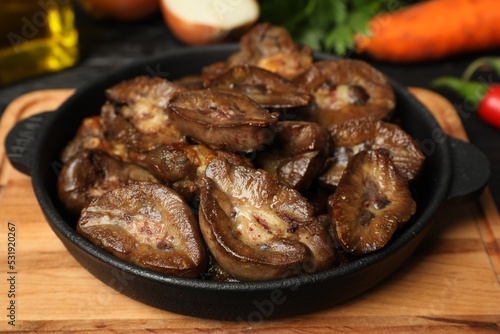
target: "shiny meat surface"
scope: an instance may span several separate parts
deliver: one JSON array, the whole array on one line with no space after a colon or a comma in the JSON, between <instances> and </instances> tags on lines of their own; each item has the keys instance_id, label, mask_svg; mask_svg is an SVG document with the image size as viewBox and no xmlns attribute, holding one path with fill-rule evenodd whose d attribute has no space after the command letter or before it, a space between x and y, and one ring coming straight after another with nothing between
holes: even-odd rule
<instances>
[{"instance_id":1,"label":"shiny meat surface","mask_svg":"<svg viewBox=\"0 0 500 334\"><path fill-rule=\"evenodd\" d=\"M217 89L232 89L240 92L246 95L259 104L264 107L281 108L289 108L303 106L308 104L310 97L308 93L299 85L275 73L253 66L246 65L242 66L235 66L222 74L206 82L206 87Z\"/></svg>"},{"instance_id":2,"label":"shiny meat surface","mask_svg":"<svg viewBox=\"0 0 500 334\"><path fill-rule=\"evenodd\" d=\"M106 90L107 101L103 106L101 112L108 138L125 144L131 150L137 152L146 152L162 144L168 144L185 140L183 136L172 124L165 110L170 99L176 92L184 89L164 79L156 77L151 78L142 76L118 84Z\"/></svg>"},{"instance_id":3,"label":"shiny meat surface","mask_svg":"<svg viewBox=\"0 0 500 334\"><path fill-rule=\"evenodd\" d=\"M262 23L255 26L241 38L240 45L240 51L232 55L224 62L216 63L203 69L203 76L207 78L217 75L234 66L241 65L253 65L278 74L283 77L291 80L311 67L312 62L313 64L312 50L307 47L299 47L295 43L286 29L266 23Z\"/></svg>"},{"instance_id":4,"label":"shiny meat surface","mask_svg":"<svg viewBox=\"0 0 500 334\"><path fill-rule=\"evenodd\" d=\"M382 150L389 154L399 172L409 180L413 180L418 174L425 158L418 145L411 136L395 124L369 118L360 118L343 122L330 127L331 144L333 148L332 158L333 162L325 173L320 177L320 181L325 184L332 186L336 186L350 158L362 150L367 149Z\"/></svg>"},{"instance_id":5,"label":"shiny meat surface","mask_svg":"<svg viewBox=\"0 0 500 334\"><path fill-rule=\"evenodd\" d=\"M168 114L174 126L187 136L212 148L225 149L230 151L251 152L261 148L273 141L274 133L271 127L277 122L278 114L270 112L262 107L245 95L234 91L210 90L197 90L178 93L171 100L168 106Z\"/></svg>"},{"instance_id":6,"label":"shiny meat surface","mask_svg":"<svg viewBox=\"0 0 500 334\"><path fill-rule=\"evenodd\" d=\"M395 106L395 98L394 93L386 77L376 69L365 62L358 60L343 59L339 60L328 60L315 62L308 71L297 77L295 81L303 85L313 97L310 113L310 119L326 127L350 119L362 117L371 117L379 119L387 118L392 112Z\"/></svg>"},{"instance_id":7,"label":"shiny meat surface","mask_svg":"<svg viewBox=\"0 0 500 334\"><path fill-rule=\"evenodd\" d=\"M330 210L333 216L333 222L335 233L343 248L352 254L364 254L372 252L385 246L398 228L407 222L415 212L416 206L408 186L408 181L398 173L391 159L382 152L371 150L363 150L357 154L350 160L335 192L330 199Z\"/></svg>"},{"instance_id":8,"label":"shiny meat surface","mask_svg":"<svg viewBox=\"0 0 500 334\"><path fill-rule=\"evenodd\" d=\"M236 153L220 150L213 150L204 145L199 144L195 145L191 145L186 143L174 143L176 144L163 145L149 152L145 160L145 164L150 172L161 181L169 185L181 194L185 199L190 200L198 193L199 189L202 185L201 180L205 175L206 168L210 161L216 157L223 157L233 164L250 167L252 167L252 163L244 157Z\"/></svg>"},{"instance_id":9,"label":"shiny meat surface","mask_svg":"<svg viewBox=\"0 0 500 334\"><path fill-rule=\"evenodd\" d=\"M176 276L187 277L199 277L204 270L206 263L206 255L196 219L189 207L176 192L165 186L155 183L140 182L120 187L106 193L83 210L77 226L79 232L95 244L105 249L120 258L131 262L139 266Z\"/></svg>"},{"instance_id":10,"label":"shiny meat surface","mask_svg":"<svg viewBox=\"0 0 500 334\"><path fill-rule=\"evenodd\" d=\"M100 197L107 192L115 188L132 182L141 181L156 182L156 178L144 168L134 164L121 161L100 150L85 150L72 156L63 167L58 179L58 193L60 199L67 209L76 214L77 214L93 200Z\"/></svg>"},{"instance_id":11,"label":"shiny meat surface","mask_svg":"<svg viewBox=\"0 0 500 334\"><path fill-rule=\"evenodd\" d=\"M273 143L270 147L257 156L256 161L257 166L267 171L284 184L301 192L307 191L312 183L324 169L326 160L329 154L330 138L327 130L319 125L311 122L285 121L277 123L277 134Z\"/></svg>"},{"instance_id":12,"label":"shiny meat surface","mask_svg":"<svg viewBox=\"0 0 500 334\"><path fill-rule=\"evenodd\" d=\"M323 270L331 265L335 258L333 243L325 229L315 218L311 207L298 192L283 185L264 171L229 164L226 160L218 158L211 161L206 170L206 186L201 190L199 219L202 233L209 249L219 264L235 278L249 280L260 280L282 278L299 274Z\"/></svg>"}]
</instances>

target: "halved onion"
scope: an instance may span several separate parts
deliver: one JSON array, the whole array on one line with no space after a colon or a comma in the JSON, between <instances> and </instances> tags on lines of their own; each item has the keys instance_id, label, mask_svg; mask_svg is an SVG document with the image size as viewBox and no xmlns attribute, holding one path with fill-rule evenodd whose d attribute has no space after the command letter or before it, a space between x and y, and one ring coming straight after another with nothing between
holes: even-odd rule
<instances>
[{"instance_id":1,"label":"halved onion","mask_svg":"<svg viewBox=\"0 0 500 334\"><path fill-rule=\"evenodd\" d=\"M260 15L260 8L257 0L233 0L229 1L219 0L160 0L160 7L166 22L174 35L183 42L190 45L201 45L219 42L230 36L237 36L255 23Z\"/></svg>"}]
</instances>

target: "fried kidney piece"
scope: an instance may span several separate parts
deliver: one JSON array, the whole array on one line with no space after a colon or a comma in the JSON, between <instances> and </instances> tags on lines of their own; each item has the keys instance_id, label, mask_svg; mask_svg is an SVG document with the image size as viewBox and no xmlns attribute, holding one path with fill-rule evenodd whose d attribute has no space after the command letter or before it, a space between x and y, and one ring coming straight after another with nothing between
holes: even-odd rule
<instances>
[{"instance_id":1,"label":"fried kidney piece","mask_svg":"<svg viewBox=\"0 0 500 334\"><path fill-rule=\"evenodd\" d=\"M306 191L319 174L323 171L329 152L329 136L328 132L324 127L312 122L288 121L277 122L277 132L273 144L257 155L255 165L265 170L274 176L281 182L286 185L297 190L302 193Z\"/></svg>"},{"instance_id":2,"label":"fried kidney piece","mask_svg":"<svg viewBox=\"0 0 500 334\"><path fill-rule=\"evenodd\" d=\"M142 153L150 150L162 144L168 144L185 140L183 136L172 124L166 112L168 102L174 93L185 89L162 78L154 77L139 76L130 80L126 80L106 90L107 101L100 110L105 125L106 135L109 139L124 143L132 151Z\"/></svg>"},{"instance_id":3,"label":"fried kidney piece","mask_svg":"<svg viewBox=\"0 0 500 334\"><path fill-rule=\"evenodd\" d=\"M319 177L320 182L326 185L333 186L337 185L350 158L361 150L367 149L382 150L389 154L399 172L410 181L414 179L418 174L425 159L426 158L413 138L397 125L367 117L349 120L335 125L329 128L333 151L332 155L333 159L332 163L328 169Z\"/></svg>"},{"instance_id":4,"label":"fried kidney piece","mask_svg":"<svg viewBox=\"0 0 500 334\"><path fill-rule=\"evenodd\" d=\"M325 228L315 218L309 204L298 192L283 185L265 171L229 164L225 159L215 158L208 165L206 171L205 185L201 190L200 199L199 220L202 233L209 249L218 263L232 276L241 280L258 280L277 279L304 273L320 271L329 267L335 259L333 243Z\"/></svg>"},{"instance_id":5,"label":"fried kidney piece","mask_svg":"<svg viewBox=\"0 0 500 334\"><path fill-rule=\"evenodd\" d=\"M190 200L200 188L200 181L205 175L205 170L209 162L214 158L219 156L225 158L231 163L248 167L252 167L252 163L246 158L236 153L220 150L213 150L204 145L191 145L187 143L176 143L168 145L163 145L149 152L145 160L145 163L149 171L159 180L167 184L182 195L185 199Z\"/></svg>"},{"instance_id":6,"label":"fried kidney piece","mask_svg":"<svg viewBox=\"0 0 500 334\"><path fill-rule=\"evenodd\" d=\"M75 136L64 149L61 155L61 160L64 164L73 156L85 150L99 150L104 151L124 161L129 161L129 153L124 144L114 141L106 140L104 125L102 121L102 117L99 115L85 118L77 131Z\"/></svg>"},{"instance_id":7,"label":"fried kidney piece","mask_svg":"<svg viewBox=\"0 0 500 334\"><path fill-rule=\"evenodd\" d=\"M131 182L140 181L156 182L156 178L146 169L140 166L122 161L117 159L105 152L100 150L83 150L70 158L64 165L59 175L57 184L59 197L64 206L71 212L77 214L93 200L100 197L107 192L115 188Z\"/></svg>"},{"instance_id":8,"label":"fried kidney piece","mask_svg":"<svg viewBox=\"0 0 500 334\"><path fill-rule=\"evenodd\" d=\"M116 188L105 194L84 209L78 221L77 231L93 243L120 258L145 268L164 273L182 277L199 277L206 266L206 254L204 246L196 219L190 208L176 192L170 188L156 183L138 182Z\"/></svg>"},{"instance_id":9,"label":"fried kidney piece","mask_svg":"<svg viewBox=\"0 0 500 334\"><path fill-rule=\"evenodd\" d=\"M374 150L364 150L355 155L348 164L336 190L329 200L329 207L333 217L334 230L338 240L344 249L352 254L360 255L372 252L385 246L397 229L410 219L415 212L416 206L408 186L408 181L400 175L389 157L382 152Z\"/></svg>"},{"instance_id":10,"label":"fried kidney piece","mask_svg":"<svg viewBox=\"0 0 500 334\"><path fill-rule=\"evenodd\" d=\"M246 95L262 106L268 108L293 108L307 105L311 96L299 85L281 76L267 70L258 67L247 65L239 65L233 67L219 76L205 82L206 87L217 89L233 89Z\"/></svg>"},{"instance_id":11,"label":"fried kidney piece","mask_svg":"<svg viewBox=\"0 0 500 334\"><path fill-rule=\"evenodd\" d=\"M304 86L313 97L310 109L310 119L326 127L350 119L368 116L379 119L385 119L391 114L395 106L395 96L392 88L385 75L364 61L348 59L328 60L315 62L308 70L294 80Z\"/></svg>"},{"instance_id":12,"label":"fried kidney piece","mask_svg":"<svg viewBox=\"0 0 500 334\"><path fill-rule=\"evenodd\" d=\"M259 149L273 141L274 133L271 128L277 121L278 113L268 111L245 95L234 91L209 90L195 90L177 93L170 101L168 108L169 117L176 128L189 137L212 148L232 151L251 152Z\"/></svg>"},{"instance_id":13,"label":"fried kidney piece","mask_svg":"<svg viewBox=\"0 0 500 334\"><path fill-rule=\"evenodd\" d=\"M295 43L287 30L282 27L272 25L269 23L262 23L256 25L243 36L240 41L240 51L233 54L224 62L215 63L204 68L202 72L204 77L210 77L217 75L234 66L247 64L256 66L278 74L288 79L292 79L308 69L313 62L312 51L309 47L299 46Z\"/></svg>"},{"instance_id":14,"label":"fried kidney piece","mask_svg":"<svg viewBox=\"0 0 500 334\"><path fill-rule=\"evenodd\" d=\"M100 149L105 150L104 139L104 129L101 116L92 116L84 119L79 127L75 136L64 149L61 155L61 161L64 163L68 161L71 157L85 149Z\"/></svg>"},{"instance_id":15,"label":"fried kidney piece","mask_svg":"<svg viewBox=\"0 0 500 334\"><path fill-rule=\"evenodd\" d=\"M204 81L203 77L200 75L188 75L173 81L174 84L181 87L185 88L189 90L203 89L205 88Z\"/></svg>"}]
</instances>

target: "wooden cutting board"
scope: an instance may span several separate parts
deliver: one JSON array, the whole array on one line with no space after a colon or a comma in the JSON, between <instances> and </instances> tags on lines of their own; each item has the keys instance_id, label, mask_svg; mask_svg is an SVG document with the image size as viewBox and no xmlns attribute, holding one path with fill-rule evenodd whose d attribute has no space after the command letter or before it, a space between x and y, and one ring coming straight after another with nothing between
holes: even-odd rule
<instances>
[{"instance_id":1,"label":"wooden cutting board","mask_svg":"<svg viewBox=\"0 0 500 334\"><path fill-rule=\"evenodd\" d=\"M5 110L0 126L0 265L0 331L46 332L57 333L137 333L144 332L163 333L167 332L184 333L236 333L240 332L263 333L325 333L329 332L384 333L500 333L500 218L496 207L488 190L478 199L460 207L444 207L437 216L435 226L418 250L397 272L368 292L347 302L324 311L283 320L243 322L225 322L188 317L153 308L130 299L113 290L87 272L69 254L46 223L31 188L30 178L14 170L5 157L3 141L8 130L19 120L32 114L53 109L72 94L73 90L50 90L35 92L19 97ZM466 140L467 136L452 105L442 97L427 90L412 88L412 93L432 110L448 134ZM10 274L8 251L9 228L15 229L15 274ZM9 308L13 300L15 307L13 323Z\"/></svg>"}]
</instances>

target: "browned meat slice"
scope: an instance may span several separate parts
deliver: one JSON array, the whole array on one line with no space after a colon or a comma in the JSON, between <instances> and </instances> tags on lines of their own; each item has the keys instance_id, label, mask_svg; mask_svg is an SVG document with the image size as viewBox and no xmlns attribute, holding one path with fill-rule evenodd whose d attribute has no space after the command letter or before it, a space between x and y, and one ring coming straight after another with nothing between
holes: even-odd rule
<instances>
[{"instance_id":1,"label":"browned meat slice","mask_svg":"<svg viewBox=\"0 0 500 334\"><path fill-rule=\"evenodd\" d=\"M343 60L328 60L315 62L308 71L296 78L296 82L302 84L313 97L310 113L311 119L326 127L350 119L368 116L379 119L387 118L392 112L395 106L395 95L385 75L367 63L359 60L341 59Z\"/></svg>"},{"instance_id":2,"label":"browned meat slice","mask_svg":"<svg viewBox=\"0 0 500 334\"><path fill-rule=\"evenodd\" d=\"M221 89L233 89L246 95L264 107L269 108L290 108L308 105L310 97L301 86L274 73L254 66L244 65L239 65L233 67L224 73L206 82L206 86L210 88Z\"/></svg>"},{"instance_id":3,"label":"browned meat slice","mask_svg":"<svg viewBox=\"0 0 500 334\"><path fill-rule=\"evenodd\" d=\"M327 171L320 176L320 181L327 185L336 186L350 158L360 151L365 149L384 150L389 154L399 172L410 181L414 179L418 174L425 158L418 145L411 136L395 124L369 118L360 118L346 121L331 127L330 130L331 141L333 148L333 162Z\"/></svg>"},{"instance_id":4,"label":"browned meat slice","mask_svg":"<svg viewBox=\"0 0 500 334\"><path fill-rule=\"evenodd\" d=\"M305 192L317 176L323 171L329 152L329 135L327 130L319 125L311 122L285 121L277 123L277 134L272 145L257 155L256 165L272 174L282 183L301 192Z\"/></svg>"},{"instance_id":5,"label":"browned meat slice","mask_svg":"<svg viewBox=\"0 0 500 334\"><path fill-rule=\"evenodd\" d=\"M249 54L265 56L275 54L279 52L290 53L295 51L299 48L289 33L285 28L279 26L275 26L267 22L264 22L256 25L244 35L242 37L240 41L240 50Z\"/></svg>"},{"instance_id":6,"label":"browned meat slice","mask_svg":"<svg viewBox=\"0 0 500 334\"><path fill-rule=\"evenodd\" d=\"M67 162L72 156L80 152L84 149L89 149L104 148L104 130L102 122L101 116L94 116L83 119L82 123L78 129L76 134L73 138L64 149L61 155L61 159L63 163Z\"/></svg>"},{"instance_id":7,"label":"browned meat slice","mask_svg":"<svg viewBox=\"0 0 500 334\"><path fill-rule=\"evenodd\" d=\"M61 201L67 209L76 214L77 214L94 199L98 198L112 189L125 184L136 181L145 181L156 182L155 177L145 169L135 164L123 162L100 150L85 150L71 157L64 165L58 178L58 193Z\"/></svg>"},{"instance_id":8,"label":"browned meat slice","mask_svg":"<svg viewBox=\"0 0 500 334\"><path fill-rule=\"evenodd\" d=\"M247 159L239 154L220 150L213 150L203 145L192 145L185 143L176 143L174 144L161 146L149 152L145 160L145 163L149 171L159 180L169 185L175 190L179 192L185 199L190 200L200 188L200 181L205 175L205 171L208 164L212 159L218 156L224 157L231 163L248 167L252 167L251 162Z\"/></svg>"},{"instance_id":9,"label":"browned meat slice","mask_svg":"<svg viewBox=\"0 0 500 334\"><path fill-rule=\"evenodd\" d=\"M124 144L107 140L105 136L105 131L101 116L101 115L89 117L84 119L75 136L68 144L63 151L61 155L61 160L64 164L74 155L84 150L101 150L119 158L124 161L129 161L129 153Z\"/></svg>"},{"instance_id":10,"label":"browned meat slice","mask_svg":"<svg viewBox=\"0 0 500 334\"><path fill-rule=\"evenodd\" d=\"M228 61L220 61L208 65L202 68L201 74L202 78L210 80L212 78L218 76L222 74L226 71L233 66L249 64L248 62L241 62L241 64L235 64L231 66L230 67ZM237 52L235 55L239 54L239 52Z\"/></svg>"},{"instance_id":11,"label":"browned meat slice","mask_svg":"<svg viewBox=\"0 0 500 334\"><path fill-rule=\"evenodd\" d=\"M183 89L165 79L154 77L139 76L133 79L122 82L106 90L107 101L102 108L101 113L105 126L107 137L112 140L122 142L131 150L137 152L146 152L162 144L168 144L185 140L183 136L172 124L166 112L168 102L174 93Z\"/></svg>"},{"instance_id":12,"label":"browned meat slice","mask_svg":"<svg viewBox=\"0 0 500 334\"><path fill-rule=\"evenodd\" d=\"M185 88L189 90L202 89L204 88L204 80L202 76L200 75L188 75L190 76L185 76L173 81L174 84L181 87Z\"/></svg>"},{"instance_id":13,"label":"browned meat slice","mask_svg":"<svg viewBox=\"0 0 500 334\"><path fill-rule=\"evenodd\" d=\"M365 254L379 249L386 245L397 229L410 219L415 212L416 206L408 186L408 181L398 173L391 160L386 154L373 150L364 150L354 156L349 163L330 202L330 209L332 213L335 233L343 248L352 254Z\"/></svg>"},{"instance_id":14,"label":"browned meat slice","mask_svg":"<svg viewBox=\"0 0 500 334\"><path fill-rule=\"evenodd\" d=\"M311 65L313 61L311 48L296 45L289 33L286 29L266 23L257 24L241 38L240 45L240 51L230 56L227 61L210 65L203 69L203 77L210 77L217 75L234 66L247 64L256 66L278 74L288 79L292 79L308 69Z\"/></svg>"},{"instance_id":15,"label":"browned meat slice","mask_svg":"<svg viewBox=\"0 0 500 334\"><path fill-rule=\"evenodd\" d=\"M219 264L233 277L244 280L259 280L274 279L323 270L331 265L335 257L332 240L324 227L313 217L313 211L308 203L298 192L283 185L265 171L230 164L222 158L215 158L208 165L206 170L205 187L201 188L199 218L202 233L209 249Z\"/></svg>"},{"instance_id":16,"label":"browned meat slice","mask_svg":"<svg viewBox=\"0 0 500 334\"><path fill-rule=\"evenodd\" d=\"M251 152L260 149L265 145L271 143L274 137L274 133L271 128L277 121L278 113L271 113L243 94L233 91L211 90L196 90L177 93L171 100L168 106L168 113L171 121L182 133L196 141L217 149L225 149L231 151Z\"/></svg>"},{"instance_id":17,"label":"browned meat slice","mask_svg":"<svg viewBox=\"0 0 500 334\"><path fill-rule=\"evenodd\" d=\"M78 232L95 244L120 258L140 266L164 273L184 277L199 277L206 266L206 255L198 224L194 215L189 207L176 192L165 186L155 183L141 182L126 185L109 191L84 209L78 222L77 228Z\"/></svg>"}]
</instances>

